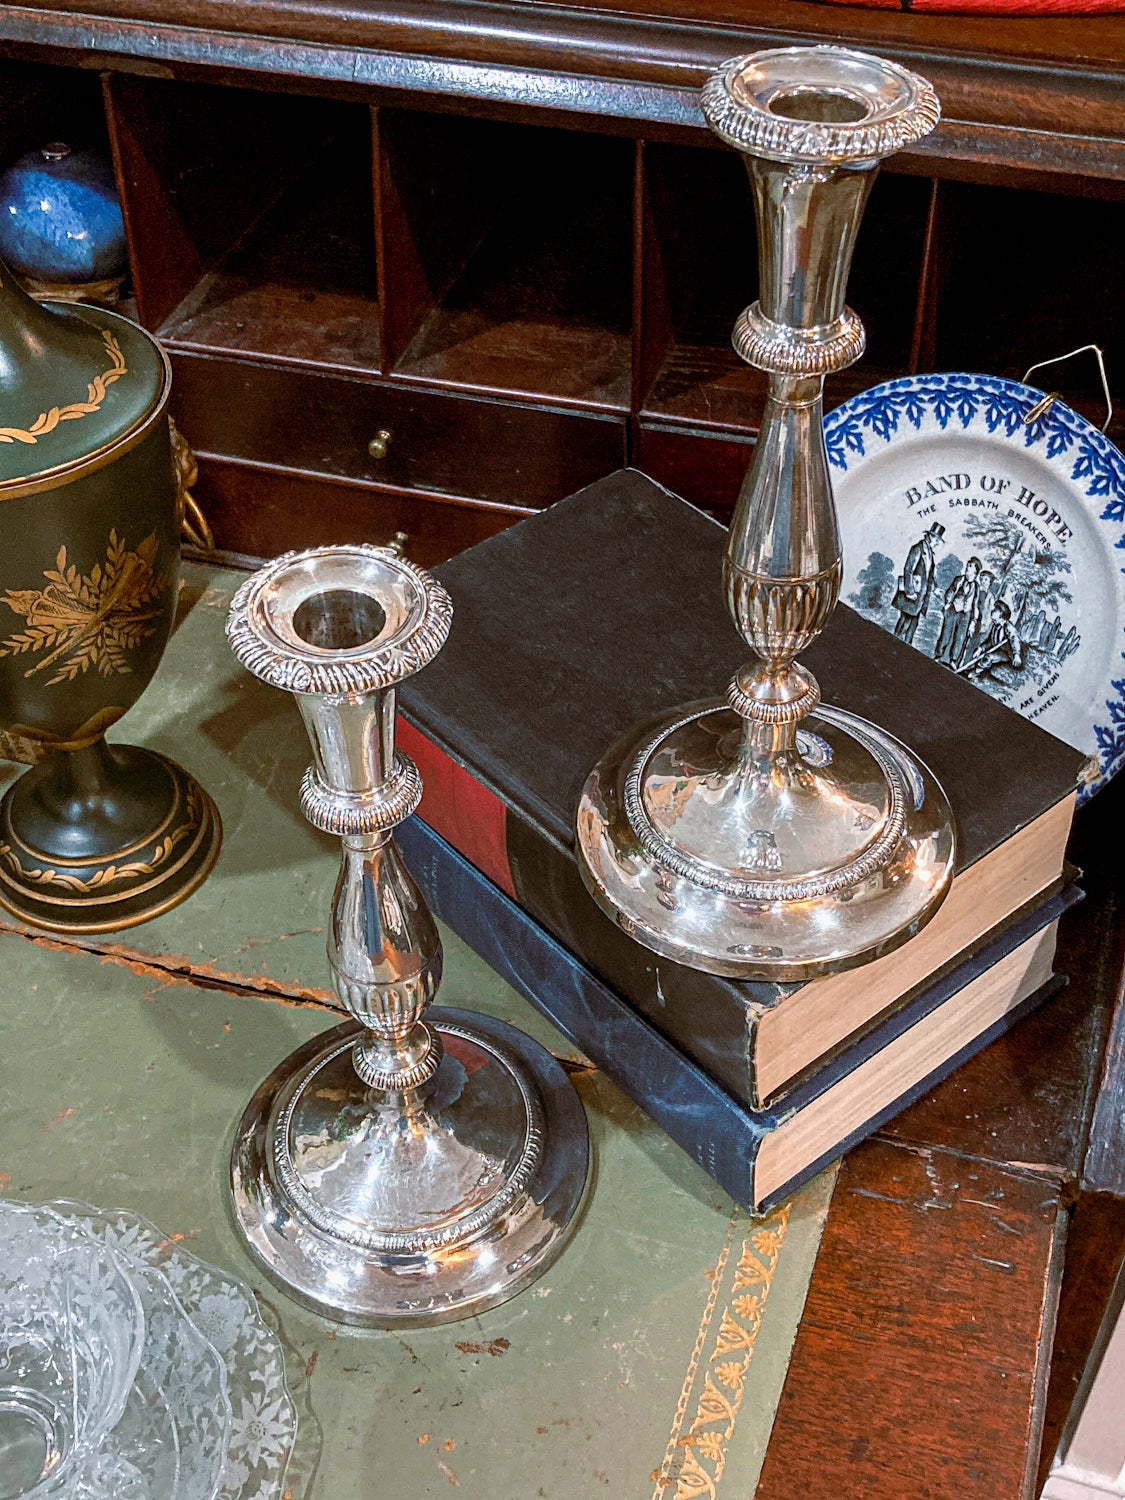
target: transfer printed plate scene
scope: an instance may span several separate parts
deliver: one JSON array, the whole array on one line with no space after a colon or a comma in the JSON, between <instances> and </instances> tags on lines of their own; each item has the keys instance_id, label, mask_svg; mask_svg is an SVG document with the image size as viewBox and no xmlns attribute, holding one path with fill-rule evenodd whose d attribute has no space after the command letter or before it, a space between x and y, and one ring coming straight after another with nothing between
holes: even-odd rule
<instances>
[{"instance_id":1,"label":"transfer printed plate scene","mask_svg":"<svg viewBox=\"0 0 1125 1500\"><path fill-rule=\"evenodd\" d=\"M1026 422L1044 393L1009 380L970 373L904 377L866 391L828 413L825 434L844 547L843 599L852 607L1098 761L1081 795L1085 799L1121 767L1125 756L1125 457L1105 436L1058 399Z\"/></svg>"}]
</instances>

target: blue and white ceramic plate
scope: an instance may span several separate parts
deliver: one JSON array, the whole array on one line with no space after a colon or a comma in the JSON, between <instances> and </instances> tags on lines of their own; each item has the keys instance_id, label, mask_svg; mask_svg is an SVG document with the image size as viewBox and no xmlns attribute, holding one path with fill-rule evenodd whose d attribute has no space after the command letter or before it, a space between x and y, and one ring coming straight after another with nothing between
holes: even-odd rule
<instances>
[{"instance_id":1,"label":"blue and white ceramic plate","mask_svg":"<svg viewBox=\"0 0 1125 1500\"><path fill-rule=\"evenodd\" d=\"M1024 418L1043 397L1039 390L1001 378L970 374L936 374L900 378L861 393L827 415L825 435L842 531L845 575L840 598L865 615L1098 761L1080 799L1090 796L1125 764L1125 458L1099 430L1058 400L1029 425Z\"/></svg>"}]
</instances>

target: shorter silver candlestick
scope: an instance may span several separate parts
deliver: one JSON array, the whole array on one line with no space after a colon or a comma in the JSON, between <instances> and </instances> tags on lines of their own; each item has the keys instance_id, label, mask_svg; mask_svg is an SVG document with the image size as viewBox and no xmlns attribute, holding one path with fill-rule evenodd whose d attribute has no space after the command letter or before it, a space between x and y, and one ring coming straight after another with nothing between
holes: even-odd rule
<instances>
[{"instance_id":1,"label":"shorter silver candlestick","mask_svg":"<svg viewBox=\"0 0 1125 1500\"><path fill-rule=\"evenodd\" d=\"M435 1323L472 1315L512 1297L554 1262L573 1227L587 1180L589 1149L584 1109L560 1065L544 1049L506 1023L454 1010L427 1012L442 975L442 947L434 921L396 848L391 831L420 801L421 783L413 762L394 748L395 686L433 659L448 635L452 604L436 580L387 549L356 545L284 555L248 579L232 601L227 631L238 660L263 681L295 693L315 757L301 785L301 809L315 826L342 838L343 856L333 906L327 954L334 987L352 1019L294 1051L261 1085L242 1117L231 1156L235 1222L268 1275L304 1304L339 1321L383 1327Z\"/></svg>"}]
</instances>

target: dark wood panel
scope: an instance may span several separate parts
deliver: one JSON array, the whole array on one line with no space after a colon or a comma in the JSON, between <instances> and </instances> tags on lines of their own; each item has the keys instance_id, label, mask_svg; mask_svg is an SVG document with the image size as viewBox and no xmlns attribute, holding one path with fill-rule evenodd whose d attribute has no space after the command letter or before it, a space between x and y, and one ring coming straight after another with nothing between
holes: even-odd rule
<instances>
[{"instance_id":1,"label":"dark wood panel","mask_svg":"<svg viewBox=\"0 0 1125 1500\"><path fill-rule=\"evenodd\" d=\"M766 387L765 377L739 360L729 345L737 316L757 296L757 240L751 192L743 164L737 153L706 151L690 147L650 144L645 150L644 183L646 302L666 312L668 331L659 360L655 348L649 354L652 376L642 396L643 408L678 421L754 431L760 419Z\"/></svg>"},{"instance_id":2,"label":"dark wood panel","mask_svg":"<svg viewBox=\"0 0 1125 1500\"><path fill-rule=\"evenodd\" d=\"M390 381L352 380L180 352L172 345L174 373L173 409L190 444L202 452L408 490L535 508L551 503L621 466L625 459L626 420L460 396ZM386 428L393 433L384 459L372 458L367 443Z\"/></svg>"},{"instance_id":3,"label":"dark wood panel","mask_svg":"<svg viewBox=\"0 0 1125 1500\"><path fill-rule=\"evenodd\" d=\"M1011 126L995 128L945 119L936 136L909 151L890 159L885 170L928 176L946 180L1119 200L1125 195L1125 139L1083 136L1056 136L1048 140L1045 130L1026 130ZM1092 123L1097 118L1098 106L1091 102L1088 112Z\"/></svg>"},{"instance_id":4,"label":"dark wood panel","mask_svg":"<svg viewBox=\"0 0 1125 1500\"><path fill-rule=\"evenodd\" d=\"M156 332L163 342L180 349L331 370L378 373L380 366L379 311L376 299L355 290L338 290L307 285L310 278L253 280L241 272L223 271L205 277Z\"/></svg>"},{"instance_id":5,"label":"dark wood panel","mask_svg":"<svg viewBox=\"0 0 1125 1500\"><path fill-rule=\"evenodd\" d=\"M1103 1061L1082 1176L1083 1187L1092 1192L1112 1194L1125 1200L1125 994L1119 981L1118 990ZM1120 893L1115 893L1106 903L1106 920L1112 931L1119 935L1125 930Z\"/></svg>"},{"instance_id":6,"label":"dark wood panel","mask_svg":"<svg viewBox=\"0 0 1125 1500\"><path fill-rule=\"evenodd\" d=\"M0 60L0 95L5 103L0 115L0 166L7 166L14 158L54 140L63 140L75 150L93 147L108 152L108 141L99 80L95 74L80 74L54 66L27 64L12 60Z\"/></svg>"},{"instance_id":7,"label":"dark wood panel","mask_svg":"<svg viewBox=\"0 0 1125 1500\"><path fill-rule=\"evenodd\" d=\"M910 356L910 373L934 369L934 353L937 334L937 318L942 292L948 272L949 258L944 232L946 192L944 184L935 180L931 184L926 220Z\"/></svg>"},{"instance_id":8,"label":"dark wood panel","mask_svg":"<svg viewBox=\"0 0 1125 1500\"><path fill-rule=\"evenodd\" d=\"M629 410L631 385L633 149L627 141L553 130L506 127L472 169L487 180L495 174L503 184L503 202L459 275L437 299L395 368L413 378L468 388L543 394L557 400L611 410Z\"/></svg>"},{"instance_id":9,"label":"dark wood panel","mask_svg":"<svg viewBox=\"0 0 1125 1500\"><path fill-rule=\"evenodd\" d=\"M405 555L424 566L432 566L518 521L524 512L499 507L452 502L326 478L199 455L200 476L194 492L212 528L218 549L249 561L273 557L286 550L359 541L388 545L401 533L406 533Z\"/></svg>"},{"instance_id":10,"label":"dark wood panel","mask_svg":"<svg viewBox=\"0 0 1125 1500\"><path fill-rule=\"evenodd\" d=\"M1072 843L1072 857L1085 868L1087 886L1096 891L1102 904L1108 936L1098 952L1101 964L1097 982L1115 997L1082 1174L1082 1188L1094 1194L1112 1194L1125 1200L1125 994L1122 987L1122 950L1125 946L1125 922L1122 909L1125 890L1120 854L1120 834L1125 825L1125 779L1120 774L1080 813Z\"/></svg>"},{"instance_id":11,"label":"dark wood panel","mask_svg":"<svg viewBox=\"0 0 1125 1500\"><path fill-rule=\"evenodd\" d=\"M257 90L240 90L113 74L105 77L105 104L134 275L134 289L141 318L149 328L158 326L206 273L215 270L330 132L332 107L315 101L288 99Z\"/></svg>"},{"instance_id":12,"label":"dark wood panel","mask_svg":"<svg viewBox=\"0 0 1125 1500\"><path fill-rule=\"evenodd\" d=\"M839 41L849 38L871 45L910 45L947 56L978 56L998 60L1013 57L1072 66L1125 63L1125 42L1116 16L1068 17L1060 28L1054 18L953 15L845 8L828 9L798 0L616 0L608 7L603 0L575 0L567 9L588 14L609 31L609 16L720 27L778 27ZM340 39L349 33L361 39L366 29L376 30L397 15L413 13L406 5L401 12L386 4L358 9L341 3L283 10L274 0L239 0L235 14L227 0L131 0L124 6L111 0L93 7L87 2L82 8L145 15L151 19L224 14L237 31L259 31L272 24L279 33L326 34ZM567 35L561 6L540 3L533 9L542 15L541 31L561 44ZM484 6L444 4L440 21L452 27ZM521 13L527 6L495 6L497 28L506 9ZM47 0L55 8L62 9L69 0ZM656 51L660 43L653 40L648 51Z\"/></svg>"},{"instance_id":13,"label":"dark wood panel","mask_svg":"<svg viewBox=\"0 0 1125 1500\"><path fill-rule=\"evenodd\" d=\"M358 7L335 0L289 5L263 0L83 0L77 15L72 0L41 0L40 5L6 6L0 12L0 37L27 47L83 47L216 72L332 82L342 88L424 89L454 95L701 128L694 94L708 71L732 53L804 39L852 42L928 72L944 101L947 125L937 131L931 153L1003 161L1015 154L1031 168L1122 176L1125 164L1111 143L1125 140L1124 44L1118 18L948 16L812 4L797 0L626 0L568 5L471 0L394 0ZM966 145L961 121L985 127Z\"/></svg>"},{"instance_id":14,"label":"dark wood panel","mask_svg":"<svg viewBox=\"0 0 1125 1500\"><path fill-rule=\"evenodd\" d=\"M249 231L215 271L203 277L157 331L162 339L179 347L337 369L376 372L381 368L376 250L371 187L372 162L370 112L361 106L335 107L313 113L315 126L329 138L304 169L295 161L278 201ZM225 206L216 201L215 213L222 213Z\"/></svg>"},{"instance_id":15,"label":"dark wood panel","mask_svg":"<svg viewBox=\"0 0 1125 1500\"><path fill-rule=\"evenodd\" d=\"M527 65L583 64L593 73L616 71L620 77L673 77L699 62L708 30L716 34L709 52L719 56L731 30L763 45L802 34L816 40L851 41L892 53L929 54L943 66L954 103L964 102L953 90L959 64L967 78L993 77L991 109L997 115L1020 99L1018 87L1046 63L1060 66L1043 80L1064 101L1074 98L1063 86L1071 73L1078 79L1124 68L1125 43L1116 17L1028 17L923 14L836 7L830 9L802 0L614 0L578 0L571 5L444 3L438 9L419 0L356 6L344 2L284 6L269 0L117 0L42 0L34 9L109 19L129 18L152 27L193 27L233 34L380 49L410 43L442 55ZM1089 125L1053 99L1060 128ZM1010 70L997 70L996 63L1011 63Z\"/></svg>"},{"instance_id":16,"label":"dark wood panel","mask_svg":"<svg viewBox=\"0 0 1125 1500\"><path fill-rule=\"evenodd\" d=\"M489 121L450 118L405 110L383 109L376 111L378 151L375 177L384 327L388 366L399 361L422 319L432 310L461 272L508 199L513 165L510 130Z\"/></svg>"},{"instance_id":17,"label":"dark wood panel","mask_svg":"<svg viewBox=\"0 0 1125 1500\"><path fill-rule=\"evenodd\" d=\"M1093 894L1062 918L1055 970L1071 976L1069 988L980 1053L885 1128L885 1133L903 1142L945 1146L994 1161L1022 1163L1054 1171L1076 1190L1082 1170L1090 1121L1125 948L1125 934L1105 899Z\"/></svg>"},{"instance_id":18,"label":"dark wood panel","mask_svg":"<svg viewBox=\"0 0 1125 1500\"><path fill-rule=\"evenodd\" d=\"M873 184L859 232L847 289L847 302L863 319L867 350L855 366L828 381L825 404L829 407L850 395L853 382L861 382L859 389L910 372L914 323L919 286L925 262L926 235L933 184L930 179L906 177L881 171Z\"/></svg>"},{"instance_id":19,"label":"dark wood panel","mask_svg":"<svg viewBox=\"0 0 1125 1500\"><path fill-rule=\"evenodd\" d=\"M639 139L636 146L633 193L634 280L633 291L634 354L633 361L633 409L643 407L660 370L674 334L672 305L663 264L661 233L649 175L654 149L652 144Z\"/></svg>"},{"instance_id":20,"label":"dark wood panel","mask_svg":"<svg viewBox=\"0 0 1125 1500\"><path fill-rule=\"evenodd\" d=\"M397 367L399 373L440 386L513 395L537 395L598 410L627 411L630 404L631 342L627 327L578 314L540 312L514 301L510 317L501 314L503 290L479 285L462 288L464 295L432 309Z\"/></svg>"},{"instance_id":21,"label":"dark wood panel","mask_svg":"<svg viewBox=\"0 0 1125 1500\"><path fill-rule=\"evenodd\" d=\"M1115 1091L1120 1086L1118 1050L1122 1025L1121 983L1125 957L1125 924L1121 920L1121 880L1115 840L1106 836L1125 819L1125 782L1119 777L1077 812L1067 852L1088 895L1060 923L1055 970L1070 977L1068 989L955 1072L948 1080L886 1126L885 1133L903 1141L939 1145L995 1160L1042 1166L1061 1174L1073 1199L1081 1183L1094 1191L1117 1191L1125 1166Z\"/></svg>"},{"instance_id":22,"label":"dark wood panel","mask_svg":"<svg viewBox=\"0 0 1125 1500\"><path fill-rule=\"evenodd\" d=\"M807 1500L811 1496L893 1500L1017 1500L1031 1494L1064 1233L1057 1180L963 1158L935 1149L915 1151L876 1139L852 1152L841 1167L756 1496L758 1500Z\"/></svg>"},{"instance_id":23,"label":"dark wood panel","mask_svg":"<svg viewBox=\"0 0 1125 1500\"><path fill-rule=\"evenodd\" d=\"M650 389L641 416L712 432L752 435L759 429L768 390L768 376L740 360L729 341L712 341L705 338L677 337L668 346L657 379ZM886 366L864 357L858 364L827 377L824 393L825 411L876 385L909 372L909 334L915 315L913 298L908 306L900 305L901 326L905 333L902 363Z\"/></svg>"},{"instance_id":24,"label":"dark wood panel","mask_svg":"<svg viewBox=\"0 0 1125 1500\"><path fill-rule=\"evenodd\" d=\"M729 432L736 429L748 434L756 433L762 418L768 387L768 376L741 361L727 340L681 336L672 340L645 402L645 413L702 428Z\"/></svg>"},{"instance_id":25,"label":"dark wood panel","mask_svg":"<svg viewBox=\"0 0 1125 1500\"><path fill-rule=\"evenodd\" d=\"M1112 203L962 183L943 188L945 277L935 329L933 368L966 369L1020 379L1031 365L1092 342L1105 348L1111 390L1120 383L1125 345L1125 310L1120 293L1120 272L1117 256L1106 248L1125 241L1125 203ZM1088 356L1034 374L1031 382L1062 393L1067 401L1100 427L1107 412L1095 360ZM1025 269L1014 263L1009 274L992 274L968 248L984 244L1034 247L1034 258ZM1120 441L1125 433L1125 416L1119 415L1110 434Z\"/></svg>"},{"instance_id":26,"label":"dark wood panel","mask_svg":"<svg viewBox=\"0 0 1125 1500\"><path fill-rule=\"evenodd\" d=\"M1061 28L1053 18L953 15L823 8L806 0L613 0L574 0L566 7L545 3L535 5L447 3L433 20L444 41L475 17L484 43L506 20L523 15L523 29L559 46L579 35L583 11L609 35L612 20L639 17L650 23L675 22L702 27L781 27L825 38L862 40L868 45L913 46L951 57L1018 58L1075 67L1125 63L1125 43L1116 16L1068 17ZM110 17L130 16L148 23L221 28L238 35L270 35L328 43L352 40L357 45L384 45L388 29L425 15L424 5L322 3L283 5L271 0L130 0L41 0L38 9ZM637 63L659 50L658 39L639 49ZM572 12L568 33L565 12Z\"/></svg>"},{"instance_id":27,"label":"dark wood panel","mask_svg":"<svg viewBox=\"0 0 1125 1500\"><path fill-rule=\"evenodd\" d=\"M748 438L704 436L680 428L656 426L642 422L637 433L635 466L658 482L725 523L729 522L753 449L753 442Z\"/></svg>"}]
</instances>

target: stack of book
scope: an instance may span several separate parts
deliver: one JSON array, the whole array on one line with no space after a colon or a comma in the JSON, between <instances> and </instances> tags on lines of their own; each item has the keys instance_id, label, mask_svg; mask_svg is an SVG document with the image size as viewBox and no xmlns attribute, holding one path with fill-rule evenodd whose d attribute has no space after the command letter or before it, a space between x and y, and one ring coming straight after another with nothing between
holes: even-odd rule
<instances>
[{"instance_id":1,"label":"stack of book","mask_svg":"<svg viewBox=\"0 0 1125 1500\"><path fill-rule=\"evenodd\" d=\"M958 824L958 867L949 897L930 924L896 952L853 970L797 984L723 979L658 957L639 945L598 909L582 885L574 854L573 815L586 774L608 744L646 717L708 694L718 696L747 653L726 613L720 585L725 530L635 471L622 471L462 554L436 570L455 600L453 631L440 657L401 692L400 744L417 761L426 785L419 815L398 830L402 849L432 909L610 1076L742 1204L767 1207L921 1094L1066 982L1052 972L1058 919L1079 896L1064 858L1084 756L841 605L821 638L803 656L830 702L862 714L899 738L932 768L950 798Z\"/></svg>"}]
</instances>

